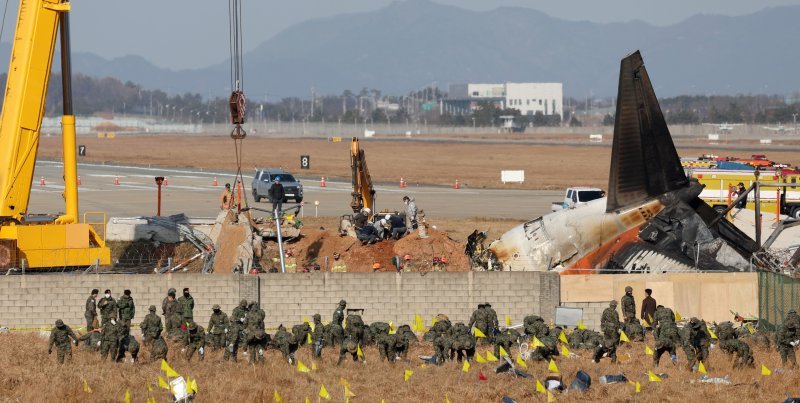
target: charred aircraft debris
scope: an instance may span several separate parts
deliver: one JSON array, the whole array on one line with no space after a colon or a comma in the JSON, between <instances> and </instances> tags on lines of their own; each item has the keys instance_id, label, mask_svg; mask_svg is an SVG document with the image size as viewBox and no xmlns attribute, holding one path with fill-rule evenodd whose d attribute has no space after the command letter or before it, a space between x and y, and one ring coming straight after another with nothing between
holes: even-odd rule
<instances>
[{"instance_id":1,"label":"charred aircraft debris","mask_svg":"<svg viewBox=\"0 0 800 403\"><path fill-rule=\"evenodd\" d=\"M742 271L750 269L750 258L761 249L759 245L727 220L717 220L719 214L698 197L702 187L696 180L686 177L641 56L638 51L621 60L611 163L607 197L592 201L579 208L558 211L525 223L511 230L489 245L487 252L470 256L473 263L484 268L518 271L539 271L556 270L566 274L599 273L722 271ZM468 244L466 252L483 250L477 245ZM481 238L473 236L473 243Z\"/></svg>"}]
</instances>

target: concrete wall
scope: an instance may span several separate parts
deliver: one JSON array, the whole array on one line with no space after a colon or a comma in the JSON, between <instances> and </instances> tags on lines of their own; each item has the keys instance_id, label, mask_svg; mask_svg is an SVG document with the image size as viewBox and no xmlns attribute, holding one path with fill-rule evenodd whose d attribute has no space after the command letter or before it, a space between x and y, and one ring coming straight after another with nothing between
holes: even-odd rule
<instances>
[{"instance_id":1,"label":"concrete wall","mask_svg":"<svg viewBox=\"0 0 800 403\"><path fill-rule=\"evenodd\" d=\"M143 319L150 304L156 305L159 313L161 301L171 286L179 290L189 286L195 300L195 320L205 327L213 304L219 304L228 314L242 297L252 301L257 294L267 314L267 327L276 327L279 323L294 324L318 312L328 321L339 299L347 299L349 308L364 308L364 322L392 320L396 323L410 323L418 313L430 326L431 317L443 312L454 321L468 321L472 311L478 303L490 302L503 322L505 315L510 315L514 323L520 323L525 315L538 314L549 320L554 319L555 309L559 302L559 276L554 273L514 272L482 273L338 273L268 274L257 276L181 274L153 275L36 275L0 277L0 326L27 327L50 326L59 317L71 325L83 325L83 305L91 289L111 289L116 299L126 287L131 290L137 307L135 324Z\"/></svg>"},{"instance_id":2,"label":"concrete wall","mask_svg":"<svg viewBox=\"0 0 800 403\"><path fill-rule=\"evenodd\" d=\"M670 307L686 318L694 316L710 321L719 322L732 319L731 310L746 315L758 315L758 283L756 273L674 273L672 274L654 274L570 275L561 277L561 302L563 306L584 308L584 324L590 328L599 329L600 316L611 300L619 300L624 294L624 288L630 285L634 291L634 298L637 304L637 316L639 316L642 301L645 297L644 289L649 288L653 290L653 296L659 304Z\"/></svg>"}]
</instances>

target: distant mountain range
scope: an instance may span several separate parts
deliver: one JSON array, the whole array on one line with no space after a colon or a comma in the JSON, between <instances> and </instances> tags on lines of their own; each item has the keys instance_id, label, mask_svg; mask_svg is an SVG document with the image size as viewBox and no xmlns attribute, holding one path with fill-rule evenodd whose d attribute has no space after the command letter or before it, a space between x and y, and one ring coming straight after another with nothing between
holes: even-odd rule
<instances>
[{"instance_id":1,"label":"distant mountain range","mask_svg":"<svg viewBox=\"0 0 800 403\"><path fill-rule=\"evenodd\" d=\"M479 82L563 82L566 95L584 98L591 92L596 96L613 96L616 92L619 59L632 51L641 49L658 95L762 93L785 94L800 90L800 54L795 47L800 34L800 5L771 8L749 15L737 17L698 15L676 24L660 28L640 21L602 24L583 21L564 21L531 9L506 7L484 12L476 12L423 0L397 1L374 12L344 15L300 23L263 42L245 55L245 92L251 94L265 94L272 99L290 96L309 97L312 86L318 94L340 93L346 89L357 91L364 87L375 88L389 94L403 94L433 83L446 90L448 83ZM137 55L108 60L86 52L74 54L74 71L97 76L111 76L174 93L195 92L205 95L226 95L230 90L228 61L194 70L175 71L160 69ZM0 48L0 60L8 60L8 44Z\"/></svg>"}]
</instances>

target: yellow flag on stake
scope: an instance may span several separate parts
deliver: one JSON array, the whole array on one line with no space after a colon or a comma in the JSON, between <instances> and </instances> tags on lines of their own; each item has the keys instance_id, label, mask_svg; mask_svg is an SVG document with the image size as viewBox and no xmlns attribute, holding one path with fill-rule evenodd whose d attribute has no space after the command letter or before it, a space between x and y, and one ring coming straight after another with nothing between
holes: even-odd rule
<instances>
[{"instance_id":1,"label":"yellow flag on stake","mask_svg":"<svg viewBox=\"0 0 800 403\"><path fill-rule=\"evenodd\" d=\"M297 371L301 372L306 373L310 372L310 370L306 365L301 362L303 361L298 360L297 367Z\"/></svg>"},{"instance_id":2,"label":"yellow flag on stake","mask_svg":"<svg viewBox=\"0 0 800 403\"><path fill-rule=\"evenodd\" d=\"M639 382L637 381L635 384L635 393L640 393L641 390L641 386Z\"/></svg>"},{"instance_id":3,"label":"yellow flag on stake","mask_svg":"<svg viewBox=\"0 0 800 403\"><path fill-rule=\"evenodd\" d=\"M158 379L158 386L164 389L169 389L169 387L167 383L163 378L159 376Z\"/></svg>"},{"instance_id":4,"label":"yellow flag on stake","mask_svg":"<svg viewBox=\"0 0 800 403\"><path fill-rule=\"evenodd\" d=\"M445 403L451 403L449 399L449 395L447 394L446 393L445 399Z\"/></svg>"},{"instance_id":5,"label":"yellow flag on stake","mask_svg":"<svg viewBox=\"0 0 800 403\"><path fill-rule=\"evenodd\" d=\"M648 323L652 324L653 323L653 319L652 315L648 313L647 316L648 314Z\"/></svg>"},{"instance_id":6,"label":"yellow flag on stake","mask_svg":"<svg viewBox=\"0 0 800 403\"><path fill-rule=\"evenodd\" d=\"M481 353L476 353L475 358L476 362L481 363L487 363L486 359L483 358L480 354Z\"/></svg>"},{"instance_id":7,"label":"yellow flag on stake","mask_svg":"<svg viewBox=\"0 0 800 403\"><path fill-rule=\"evenodd\" d=\"M93 391L89 385L86 379L84 379L83 382L83 389L85 393L92 393Z\"/></svg>"},{"instance_id":8,"label":"yellow flag on stake","mask_svg":"<svg viewBox=\"0 0 800 403\"><path fill-rule=\"evenodd\" d=\"M536 382L536 392L542 393L546 393L546 390L543 384L537 379Z\"/></svg>"},{"instance_id":9,"label":"yellow flag on stake","mask_svg":"<svg viewBox=\"0 0 800 403\"><path fill-rule=\"evenodd\" d=\"M548 403L555 402L556 400L554 396L551 391L548 390L547 393L547 399Z\"/></svg>"},{"instance_id":10,"label":"yellow flag on stake","mask_svg":"<svg viewBox=\"0 0 800 403\"><path fill-rule=\"evenodd\" d=\"M582 320L579 320L578 323L578 329L584 330L586 329L584 324L583 324Z\"/></svg>"},{"instance_id":11,"label":"yellow flag on stake","mask_svg":"<svg viewBox=\"0 0 800 403\"><path fill-rule=\"evenodd\" d=\"M275 403L281 403L282 401L282 399L280 395L277 390L274 390L273 399Z\"/></svg>"},{"instance_id":12,"label":"yellow flag on stake","mask_svg":"<svg viewBox=\"0 0 800 403\"><path fill-rule=\"evenodd\" d=\"M486 360L490 362L497 362L498 360L498 359L491 351L487 351L486 354Z\"/></svg>"},{"instance_id":13,"label":"yellow flag on stake","mask_svg":"<svg viewBox=\"0 0 800 403\"><path fill-rule=\"evenodd\" d=\"M545 347L545 346L535 335L532 342L532 347L534 348L541 347Z\"/></svg>"},{"instance_id":14,"label":"yellow flag on stake","mask_svg":"<svg viewBox=\"0 0 800 403\"><path fill-rule=\"evenodd\" d=\"M569 357L570 352L569 351L565 345L562 345L561 354L563 356Z\"/></svg>"},{"instance_id":15,"label":"yellow flag on stake","mask_svg":"<svg viewBox=\"0 0 800 403\"><path fill-rule=\"evenodd\" d=\"M340 377L339 383L343 386L347 388L351 387L350 386L349 382L344 378L342 377Z\"/></svg>"},{"instance_id":16,"label":"yellow flag on stake","mask_svg":"<svg viewBox=\"0 0 800 403\"><path fill-rule=\"evenodd\" d=\"M707 325L707 330L709 334L712 339L718 339L717 335L716 335L710 327L710 326Z\"/></svg>"},{"instance_id":17,"label":"yellow flag on stake","mask_svg":"<svg viewBox=\"0 0 800 403\"><path fill-rule=\"evenodd\" d=\"M147 387L148 391L152 393L153 392L153 388L152 388L151 384L147 383Z\"/></svg>"},{"instance_id":18,"label":"yellow flag on stake","mask_svg":"<svg viewBox=\"0 0 800 403\"><path fill-rule=\"evenodd\" d=\"M169 364L163 359L162 358L161 366L161 370L164 371L167 377L178 377L180 376L177 372L173 370Z\"/></svg>"},{"instance_id":19,"label":"yellow flag on stake","mask_svg":"<svg viewBox=\"0 0 800 403\"><path fill-rule=\"evenodd\" d=\"M706 368L705 367L702 361L699 361L698 368L698 372L702 374L707 374Z\"/></svg>"},{"instance_id":20,"label":"yellow flag on stake","mask_svg":"<svg viewBox=\"0 0 800 403\"><path fill-rule=\"evenodd\" d=\"M195 394L197 394L198 390L196 379L192 379L192 380L189 385L189 389Z\"/></svg>"},{"instance_id":21,"label":"yellow flag on stake","mask_svg":"<svg viewBox=\"0 0 800 403\"><path fill-rule=\"evenodd\" d=\"M344 387L344 393L346 398L355 397L356 395L350 390L349 385L345 386Z\"/></svg>"},{"instance_id":22,"label":"yellow flag on stake","mask_svg":"<svg viewBox=\"0 0 800 403\"><path fill-rule=\"evenodd\" d=\"M523 368L526 368L527 370L527 365L525 361L521 358L521 355L517 355L516 360L516 364Z\"/></svg>"},{"instance_id":23,"label":"yellow flag on stake","mask_svg":"<svg viewBox=\"0 0 800 403\"><path fill-rule=\"evenodd\" d=\"M567 338L565 332L562 330L559 336L559 340L564 343L567 344L569 343Z\"/></svg>"},{"instance_id":24,"label":"yellow flag on stake","mask_svg":"<svg viewBox=\"0 0 800 403\"><path fill-rule=\"evenodd\" d=\"M620 341L625 342L630 342L630 340L624 331L621 331L620 334Z\"/></svg>"},{"instance_id":25,"label":"yellow flag on stake","mask_svg":"<svg viewBox=\"0 0 800 403\"><path fill-rule=\"evenodd\" d=\"M654 352L649 346L645 345L645 354L648 355L654 355Z\"/></svg>"},{"instance_id":26,"label":"yellow flag on stake","mask_svg":"<svg viewBox=\"0 0 800 403\"><path fill-rule=\"evenodd\" d=\"M548 366L548 370L551 372L556 373L560 373L560 372L556 364L553 359L551 359Z\"/></svg>"},{"instance_id":27,"label":"yellow flag on stake","mask_svg":"<svg viewBox=\"0 0 800 403\"><path fill-rule=\"evenodd\" d=\"M509 356L508 352L501 346L499 348L499 354L501 357L505 357ZM489 353L487 351L487 357Z\"/></svg>"},{"instance_id":28,"label":"yellow flag on stake","mask_svg":"<svg viewBox=\"0 0 800 403\"><path fill-rule=\"evenodd\" d=\"M312 341L311 334L309 333L307 333L307 344L311 344L313 343Z\"/></svg>"},{"instance_id":29,"label":"yellow flag on stake","mask_svg":"<svg viewBox=\"0 0 800 403\"><path fill-rule=\"evenodd\" d=\"M423 320L419 314L415 314L415 322L417 326L421 328L424 327L424 324Z\"/></svg>"},{"instance_id":30,"label":"yellow flag on stake","mask_svg":"<svg viewBox=\"0 0 800 403\"><path fill-rule=\"evenodd\" d=\"M675 320L678 321L682 320L682 318L679 312L677 310L674 312Z\"/></svg>"},{"instance_id":31,"label":"yellow flag on stake","mask_svg":"<svg viewBox=\"0 0 800 403\"><path fill-rule=\"evenodd\" d=\"M364 356L364 354L361 348L360 347L360 343L357 347L357 357L359 357L363 358Z\"/></svg>"},{"instance_id":32,"label":"yellow flag on stake","mask_svg":"<svg viewBox=\"0 0 800 403\"><path fill-rule=\"evenodd\" d=\"M327 400L330 400L331 398L330 394L329 394L324 385L325 384L321 384L321 387L319 393L319 397L323 398Z\"/></svg>"},{"instance_id":33,"label":"yellow flag on stake","mask_svg":"<svg viewBox=\"0 0 800 403\"><path fill-rule=\"evenodd\" d=\"M318 370L318 368L316 362L312 362L312 366L311 369L314 370Z\"/></svg>"},{"instance_id":34,"label":"yellow flag on stake","mask_svg":"<svg viewBox=\"0 0 800 403\"><path fill-rule=\"evenodd\" d=\"M648 370L648 377L650 382L661 382L662 380L659 376L652 372L652 370Z\"/></svg>"},{"instance_id":35,"label":"yellow flag on stake","mask_svg":"<svg viewBox=\"0 0 800 403\"><path fill-rule=\"evenodd\" d=\"M486 336L481 330L476 327L473 327L473 335L477 338L486 338Z\"/></svg>"},{"instance_id":36,"label":"yellow flag on stake","mask_svg":"<svg viewBox=\"0 0 800 403\"><path fill-rule=\"evenodd\" d=\"M470 366L469 362L466 360L464 360L462 368L462 372L466 372L465 373L469 372Z\"/></svg>"},{"instance_id":37,"label":"yellow flag on stake","mask_svg":"<svg viewBox=\"0 0 800 403\"><path fill-rule=\"evenodd\" d=\"M751 335L755 333L755 330L751 323L747 323L747 328Z\"/></svg>"},{"instance_id":38,"label":"yellow flag on stake","mask_svg":"<svg viewBox=\"0 0 800 403\"><path fill-rule=\"evenodd\" d=\"M305 403L311 403L310 398L308 397L305 398Z\"/></svg>"},{"instance_id":39,"label":"yellow flag on stake","mask_svg":"<svg viewBox=\"0 0 800 403\"><path fill-rule=\"evenodd\" d=\"M510 326L512 325L512 321L510 315L505 315L505 321L506 325Z\"/></svg>"},{"instance_id":40,"label":"yellow flag on stake","mask_svg":"<svg viewBox=\"0 0 800 403\"><path fill-rule=\"evenodd\" d=\"M761 374L764 376L770 376L772 373L772 371L763 364L762 365L761 370Z\"/></svg>"},{"instance_id":41,"label":"yellow flag on stake","mask_svg":"<svg viewBox=\"0 0 800 403\"><path fill-rule=\"evenodd\" d=\"M414 372L411 370L405 370L404 373L404 381L407 382L411 376L412 376Z\"/></svg>"},{"instance_id":42,"label":"yellow flag on stake","mask_svg":"<svg viewBox=\"0 0 800 403\"><path fill-rule=\"evenodd\" d=\"M126 390L124 397L124 399L125 403L130 403L131 401L131 396L129 390Z\"/></svg>"}]
</instances>

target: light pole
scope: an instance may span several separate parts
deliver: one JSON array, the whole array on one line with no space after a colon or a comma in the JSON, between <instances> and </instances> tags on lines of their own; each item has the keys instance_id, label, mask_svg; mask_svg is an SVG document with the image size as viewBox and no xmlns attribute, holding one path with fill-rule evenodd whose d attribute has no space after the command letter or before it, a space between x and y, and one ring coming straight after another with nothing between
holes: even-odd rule
<instances>
[{"instance_id":1,"label":"light pole","mask_svg":"<svg viewBox=\"0 0 800 403\"><path fill-rule=\"evenodd\" d=\"M794 130L796 133L797 129L797 119L798 113L793 113L792 116L793 116L794 126Z\"/></svg>"}]
</instances>

